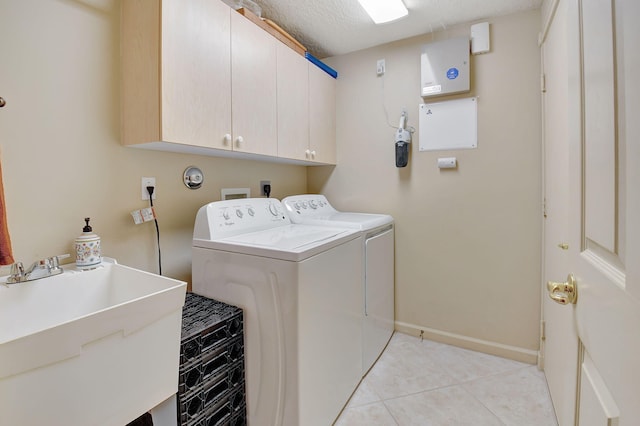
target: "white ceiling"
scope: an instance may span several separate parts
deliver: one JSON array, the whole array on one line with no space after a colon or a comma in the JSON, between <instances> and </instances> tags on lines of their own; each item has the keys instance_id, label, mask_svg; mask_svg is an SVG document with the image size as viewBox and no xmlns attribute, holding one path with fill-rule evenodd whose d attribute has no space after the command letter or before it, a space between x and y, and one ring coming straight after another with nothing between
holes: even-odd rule
<instances>
[{"instance_id":1,"label":"white ceiling","mask_svg":"<svg viewBox=\"0 0 640 426\"><path fill-rule=\"evenodd\" d=\"M401 39L441 30L453 25L539 8L543 0L403 0L409 11L409 16L393 22L379 25L375 25L356 0L252 0L262 8L262 17L270 19L275 22L299 41L316 57L321 58L339 55Z\"/></svg>"}]
</instances>

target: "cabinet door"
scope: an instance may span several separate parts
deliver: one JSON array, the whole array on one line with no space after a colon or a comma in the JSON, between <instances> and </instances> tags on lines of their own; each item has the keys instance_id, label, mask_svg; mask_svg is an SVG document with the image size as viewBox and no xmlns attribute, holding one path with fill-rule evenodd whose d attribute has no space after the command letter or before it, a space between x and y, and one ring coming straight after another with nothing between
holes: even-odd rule
<instances>
[{"instance_id":1,"label":"cabinet door","mask_svg":"<svg viewBox=\"0 0 640 426\"><path fill-rule=\"evenodd\" d=\"M302 160L309 159L309 101L308 61L303 57L282 43L278 43L277 48L277 130L278 144L278 157Z\"/></svg>"},{"instance_id":2,"label":"cabinet door","mask_svg":"<svg viewBox=\"0 0 640 426\"><path fill-rule=\"evenodd\" d=\"M277 152L277 123L276 86L276 45L277 41L262 29L238 13L232 13L231 17L232 33L231 37L232 65L232 85L233 101L231 107L233 124L233 149L237 151L276 156Z\"/></svg>"},{"instance_id":3,"label":"cabinet door","mask_svg":"<svg viewBox=\"0 0 640 426\"><path fill-rule=\"evenodd\" d=\"M162 141L174 142L200 146L231 149L229 144L225 146L224 135L231 133L230 17L232 11L224 2L207 0L191 0L187 2L176 0L163 0L162 4L161 45L161 84L162 96L161 111Z\"/></svg>"},{"instance_id":4,"label":"cabinet door","mask_svg":"<svg viewBox=\"0 0 640 426\"><path fill-rule=\"evenodd\" d=\"M332 164L336 164L336 88L334 79L316 66L310 63L309 66L309 110L310 132L310 148L312 155L312 160L323 163Z\"/></svg>"}]
</instances>

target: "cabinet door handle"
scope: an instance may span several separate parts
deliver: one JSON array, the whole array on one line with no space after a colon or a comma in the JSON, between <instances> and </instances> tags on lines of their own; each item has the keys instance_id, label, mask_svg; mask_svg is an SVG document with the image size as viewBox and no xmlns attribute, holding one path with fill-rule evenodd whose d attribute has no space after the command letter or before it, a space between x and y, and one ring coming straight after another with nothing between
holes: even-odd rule
<instances>
[{"instance_id":1,"label":"cabinet door handle","mask_svg":"<svg viewBox=\"0 0 640 426\"><path fill-rule=\"evenodd\" d=\"M305 156L308 160L309 159L311 155L311 152L308 148L305 152Z\"/></svg>"},{"instance_id":2,"label":"cabinet door handle","mask_svg":"<svg viewBox=\"0 0 640 426\"><path fill-rule=\"evenodd\" d=\"M314 150L312 151L311 152L311 159L315 159L316 155L316 151Z\"/></svg>"},{"instance_id":3,"label":"cabinet door handle","mask_svg":"<svg viewBox=\"0 0 640 426\"><path fill-rule=\"evenodd\" d=\"M231 143L232 138L230 134L225 134L223 137L223 143L226 147L227 146Z\"/></svg>"}]
</instances>

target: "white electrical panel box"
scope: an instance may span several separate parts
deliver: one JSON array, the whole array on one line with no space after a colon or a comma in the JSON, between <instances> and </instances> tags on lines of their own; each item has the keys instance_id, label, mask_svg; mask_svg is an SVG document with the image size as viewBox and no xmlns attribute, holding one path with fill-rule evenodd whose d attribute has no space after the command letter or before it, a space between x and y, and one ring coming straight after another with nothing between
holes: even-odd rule
<instances>
[{"instance_id":1,"label":"white electrical panel box","mask_svg":"<svg viewBox=\"0 0 640 426\"><path fill-rule=\"evenodd\" d=\"M421 97L427 97L464 92L470 91L470 70L469 63L470 43L468 37L461 37L430 43L424 46L421 56Z\"/></svg>"},{"instance_id":2,"label":"white electrical panel box","mask_svg":"<svg viewBox=\"0 0 640 426\"><path fill-rule=\"evenodd\" d=\"M477 149L477 98L473 97L426 104L419 104L419 151L431 151L461 149Z\"/></svg>"}]
</instances>

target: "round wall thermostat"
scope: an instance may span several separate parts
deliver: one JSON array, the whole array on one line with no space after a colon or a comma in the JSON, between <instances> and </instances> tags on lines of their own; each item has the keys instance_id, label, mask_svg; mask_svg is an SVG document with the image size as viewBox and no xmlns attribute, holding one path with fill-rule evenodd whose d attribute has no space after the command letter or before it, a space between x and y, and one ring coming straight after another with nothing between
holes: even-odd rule
<instances>
[{"instance_id":1,"label":"round wall thermostat","mask_svg":"<svg viewBox=\"0 0 640 426\"><path fill-rule=\"evenodd\" d=\"M203 182L204 178L202 171L198 168L194 166L189 166L184 172L183 176L184 184L190 189L196 189L200 188Z\"/></svg>"}]
</instances>

